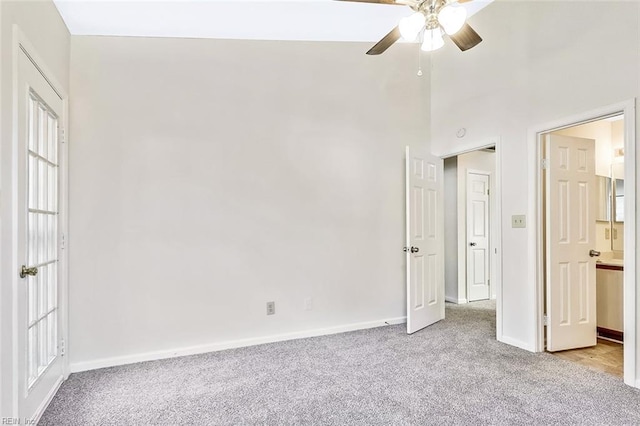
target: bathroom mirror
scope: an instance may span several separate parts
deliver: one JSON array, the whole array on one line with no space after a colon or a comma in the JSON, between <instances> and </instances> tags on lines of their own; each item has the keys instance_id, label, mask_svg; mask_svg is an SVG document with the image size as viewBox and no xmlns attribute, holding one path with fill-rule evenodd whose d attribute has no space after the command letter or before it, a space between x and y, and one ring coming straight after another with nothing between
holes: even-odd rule
<instances>
[{"instance_id":1,"label":"bathroom mirror","mask_svg":"<svg viewBox=\"0 0 640 426\"><path fill-rule=\"evenodd\" d=\"M607 222L611 221L612 199L612 191L611 178L606 176L601 176L597 175L596 178L597 203L596 214L596 220L599 221Z\"/></svg>"},{"instance_id":2,"label":"bathroom mirror","mask_svg":"<svg viewBox=\"0 0 640 426\"><path fill-rule=\"evenodd\" d=\"M614 188L614 201L613 205L614 207L614 222L620 223L624 222L624 179L615 179Z\"/></svg>"}]
</instances>

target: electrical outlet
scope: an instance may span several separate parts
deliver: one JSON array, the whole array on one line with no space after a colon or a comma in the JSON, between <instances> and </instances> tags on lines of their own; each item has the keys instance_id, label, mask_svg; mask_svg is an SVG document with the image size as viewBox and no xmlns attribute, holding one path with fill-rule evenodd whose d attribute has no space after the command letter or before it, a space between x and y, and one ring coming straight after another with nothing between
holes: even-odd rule
<instances>
[{"instance_id":1,"label":"electrical outlet","mask_svg":"<svg viewBox=\"0 0 640 426\"><path fill-rule=\"evenodd\" d=\"M275 302L271 301L273 302L267 302L267 315L274 315L275 313Z\"/></svg>"},{"instance_id":2,"label":"electrical outlet","mask_svg":"<svg viewBox=\"0 0 640 426\"><path fill-rule=\"evenodd\" d=\"M305 298L304 303L304 310L307 311L311 311L313 308L313 299L309 297L310 298Z\"/></svg>"},{"instance_id":3,"label":"electrical outlet","mask_svg":"<svg viewBox=\"0 0 640 426\"><path fill-rule=\"evenodd\" d=\"M513 215L512 218L512 228L526 228L526 215Z\"/></svg>"}]
</instances>

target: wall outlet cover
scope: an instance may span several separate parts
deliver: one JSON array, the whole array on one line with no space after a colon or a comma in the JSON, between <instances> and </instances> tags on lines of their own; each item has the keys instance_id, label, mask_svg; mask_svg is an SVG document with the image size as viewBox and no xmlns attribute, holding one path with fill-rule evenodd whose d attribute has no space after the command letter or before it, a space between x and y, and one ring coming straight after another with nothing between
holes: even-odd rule
<instances>
[{"instance_id":1,"label":"wall outlet cover","mask_svg":"<svg viewBox=\"0 0 640 426\"><path fill-rule=\"evenodd\" d=\"M273 302L267 302L267 315L274 315L275 313L275 302L271 301Z\"/></svg>"},{"instance_id":2,"label":"wall outlet cover","mask_svg":"<svg viewBox=\"0 0 640 426\"><path fill-rule=\"evenodd\" d=\"M526 215L513 215L512 218L512 228L526 228Z\"/></svg>"},{"instance_id":3,"label":"wall outlet cover","mask_svg":"<svg viewBox=\"0 0 640 426\"><path fill-rule=\"evenodd\" d=\"M304 303L304 310L307 311L311 311L313 308L313 299L311 298L305 298Z\"/></svg>"}]
</instances>

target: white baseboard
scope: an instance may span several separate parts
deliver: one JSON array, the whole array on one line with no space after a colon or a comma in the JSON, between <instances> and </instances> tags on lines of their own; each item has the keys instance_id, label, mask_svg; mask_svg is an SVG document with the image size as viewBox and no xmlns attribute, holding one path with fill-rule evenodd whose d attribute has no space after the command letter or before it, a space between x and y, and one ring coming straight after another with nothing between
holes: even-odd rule
<instances>
[{"instance_id":1,"label":"white baseboard","mask_svg":"<svg viewBox=\"0 0 640 426\"><path fill-rule=\"evenodd\" d=\"M157 360L205 353L283 341L328 335L379 327L389 325L401 324L406 322L406 317L399 317L390 319L348 324L339 326L259 337L212 343L202 345L149 352L80 362L70 364L70 369L72 373L141 362Z\"/></svg>"},{"instance_id":2,"label":"white baseboard","mask_svg":"<svg viewBox=\"0 0 640 426\"><path fill-rule=\"evenodd\" d=\"M502 336L500 336L497 340L503 343L523 349L532 352L536 352L534 346L522 341L508 337Z\"/></svg>"},{"instance_id":3,"label":"white baseboard","mask_svg":"<svg viewBox=\"0 0 640 426\"><path fill-rule=\"evenodd\" d=\"M31 424L38 424L42 416L56 394L65 379L60 378L37 409L32 419L33 423Z\"/></svg>"},{"instance_id":4,"label":"white baseboard","mask_svg":"<svg viewBox=\"0 0 640 426\"><path fill-rule=\"evenodd\" d=\"M468 303L467 299L465 298L460 299L448 296L445 296L445 301L456 304L464 304Z\"/></svg>"}]
</instances>

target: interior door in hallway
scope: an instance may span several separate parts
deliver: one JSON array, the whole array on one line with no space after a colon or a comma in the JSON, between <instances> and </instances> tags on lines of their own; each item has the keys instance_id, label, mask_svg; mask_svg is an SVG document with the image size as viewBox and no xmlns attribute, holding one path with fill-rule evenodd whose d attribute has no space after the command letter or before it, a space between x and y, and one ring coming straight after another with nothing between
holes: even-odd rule
<instances>
[{"instance_id":1,"label":"interior door in hallway","mask_svg":"<svg viewBox=\"0 0 640 426\"><path fill-rule=\"evenodd\" d=\"M407 333L413 333L444 318L444 263L443 180L443 161L438 157L407 147L406 152L406 236L407 288Z\"/></svg>"},{"instance_id":2,"label":"interior door in hallway","mask_svg":"<svg viewBox=\"0 0 640 426\"><path fill-rule=\"evenodd\" d=\"M596 208L595 187L595 140L550 134L545 136L545 155L546 163L545 184L546 254L547 350L556 351L596 345L596 311L595 258L590 251L595 248L595 212Z\"/></svg>"},{"instance_id":3,"label":"interior door in hallway","mask_svg":"<svg viewBox=\"0 0 640 426\"><path fill-rule=\"evenodd\" d=\"M17 124L18 135L17 158L18 169L17 212L17 307L17 355L17 399L20 418L34 419L41 413L63 380L64 370L60 349L59 258L59 183L60 169L59 132L63 108L62 100L24 51L20 50L18 59Z\"/></svg>"},{"instance_id":4,"label":"interior door in hallway","mask_svg":"<svg viewBox=\"0 0 640 426\"><path fill-rule=\"evenodd\" d=\"M466 270L468 301L486 300L490 298L490 244L489 197L490 177L488 173L468 171L467 175L466 204L467 266Z\"/></svg>"}]
</instances>

